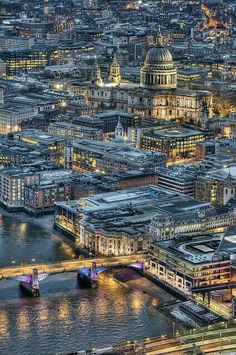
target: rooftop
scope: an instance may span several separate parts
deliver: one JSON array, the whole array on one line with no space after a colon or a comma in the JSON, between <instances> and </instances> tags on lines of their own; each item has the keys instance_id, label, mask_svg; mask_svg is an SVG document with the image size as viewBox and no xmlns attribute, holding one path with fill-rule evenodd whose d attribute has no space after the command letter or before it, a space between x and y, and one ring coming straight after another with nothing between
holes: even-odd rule
<instances>
[{"instance_id":1,"label":"rooftop","mask_svg":"<svg viewBox=\"0 0 236 355\"><path fill-rule=\"evenodd\" d=\"M204 235L191 237L182 235L179 238L177 237L172 240L167 240L159 241L152 244L157 247L166 251L170 257L171 255L175 257L191 264L196 265L217 261L225 259L229 259L229 254L225 251L217 251L221 241L221 235L208 235Z\"/></svg>"}]
</instances>

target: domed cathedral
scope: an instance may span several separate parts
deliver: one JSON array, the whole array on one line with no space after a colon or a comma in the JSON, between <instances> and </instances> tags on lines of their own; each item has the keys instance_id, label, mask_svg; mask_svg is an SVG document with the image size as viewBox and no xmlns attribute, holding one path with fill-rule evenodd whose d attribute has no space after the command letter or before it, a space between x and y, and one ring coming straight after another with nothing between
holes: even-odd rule
<instances>
[{"instance_id":1,"label":"domed cathedral","mask_svg":"<svg viewBox=\"0 0 236 355\"><path fill-rule=\"evenodd\" d=\"M97 74L96 80L92 80L88 92L88 99L94 110L111 109L122 110L128 112L147 118L171 120L186 123L192 123L206 129L208 125L206 121L206 112L207 110L209 119L212 115L212 95L209 91L190 90L177 87L177 69L175 65L171 54L168 48L164 46L163 37L159 28L157 32L156 43L148 52L143 65L140 71L140 84L122 80L120 72L120 65L115 56L110 67L109 81L103 83L100 77L98 67L95 71Z\"/></svg>"},{"instance_id":2,"label":"domed cathedral","mask_svg":"<svg viewBox=\"0 0 236 355\"><path fill-rule=\"evenodd\" d=\"M156 40L156 46L150 49L147 54L145 60L144 65L141 69L140 82L141 87L143 87L157 90L160 89L176 89L177 85L177 71L175 66L173 62L172 56L169 50L163 46L163 37L159 29Z\"/></svg>"}]
</instances>

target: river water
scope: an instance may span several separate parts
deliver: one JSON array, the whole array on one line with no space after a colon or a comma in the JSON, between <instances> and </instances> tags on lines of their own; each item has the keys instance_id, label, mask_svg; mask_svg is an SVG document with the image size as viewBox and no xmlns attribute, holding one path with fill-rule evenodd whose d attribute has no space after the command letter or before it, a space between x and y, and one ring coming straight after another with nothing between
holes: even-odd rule
<instances>
[{"instance_id":1,"label":"river water","mask_svg":"<svg viewBox=\"0 0 236 355\"><path fill-rule=\"evenodd\" d=\"M152 305L152 298L140 291L130 289L115 281L112 276L113 271L107 271L99 276L99 286L98 290L85 289L78 286L75 273L69 273L53 275L42 281L40 285L41 289L41 297L37 299L25 297L21 294L16 280L0 280L0 355L6 355L12 354L19 355L26 354L43 355L65 354L72 351L108 346L114 343L171 333L173 325L171 320L157 311ZM32 224L20 222L4 216L1 220L0 233L0 262L1 266L24 261L30 262L50 261L54 261L69 258L74 254L73 250L48 230Z\"/></svg>"}]
</instances>

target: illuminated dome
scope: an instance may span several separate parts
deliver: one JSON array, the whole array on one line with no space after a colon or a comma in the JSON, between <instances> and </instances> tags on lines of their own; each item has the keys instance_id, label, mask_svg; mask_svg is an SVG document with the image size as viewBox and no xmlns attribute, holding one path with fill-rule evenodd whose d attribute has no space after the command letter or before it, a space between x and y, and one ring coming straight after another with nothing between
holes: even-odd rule
<instances>
[{"instance_id":1,"label":"illuminated dome","mask_svg":"<svg viewBox=\"0 0 236 355\"><path fill-rule=\"evenodd\" d=\"M145 65L157 65L160 63L173 63L172 55L168 49L163 47L159 47L155 46L155 47L150 49L147 54L146 57L145 61Z\"/></svg>"},{"instance_id":2,"label":"illuminated dome","mask_svg":"<svg viewBox=\"0 0 236 355\"><path fill-rule=\"evenodd\" d=\"M159 29L156 41L156 46L150 49L147 54L144 63L144 65L141 69L140 82L140 86L153 89L175 89L177 86L177 75L176 68L173 61L172 56L169 50L163 46L163 38Z\"/></svg>"}]
</instances>

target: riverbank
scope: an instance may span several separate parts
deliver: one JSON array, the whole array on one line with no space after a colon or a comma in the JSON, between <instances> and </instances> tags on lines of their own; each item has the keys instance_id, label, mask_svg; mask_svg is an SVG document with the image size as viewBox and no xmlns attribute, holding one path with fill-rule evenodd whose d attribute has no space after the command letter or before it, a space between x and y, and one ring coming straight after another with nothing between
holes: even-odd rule
<instances>
[{"instance_id":1,"label":"riverbank","mask_svg":"<svg viewBox=\"0 0 236 355\"><path fill-rule=\"evenodd\" d=\"M131 269L124 269L113 273L114 279L123 284L131 289L140 291L148 295L154 299L152 303L158 308L165 305L170 304L175 304L179 300L160 287L141 275L137 272Z\"/></svg>"},{"instance_id":2,"label":"riverbank","mask_svg":"<svg viewBox=\"0 0 236 355\"><path fill-rule=\"evenodd\" d=\"M120 283L122 283L124 286L133 290L141 291L151 297L151 305L160 312L164 314L182 327L186 329L192 329L200 326L201 324L184 312L179 306L181 305L182 301L176 297L171 294L160 286L154 282L141 275L137 272L133 270L127 269L125 270L121 270L113 274L113 278Z\"/></svg>"}]
</instances>

